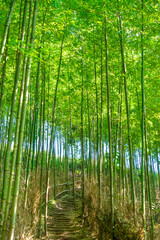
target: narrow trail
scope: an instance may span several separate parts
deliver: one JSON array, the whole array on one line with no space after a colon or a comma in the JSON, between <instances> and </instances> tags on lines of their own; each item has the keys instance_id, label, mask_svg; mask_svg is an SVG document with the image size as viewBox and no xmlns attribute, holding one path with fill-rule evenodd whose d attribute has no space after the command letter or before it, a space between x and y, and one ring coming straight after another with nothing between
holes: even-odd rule
<instances>
[{"instance_id":1,"label":"narrow trail","mask_svg":"<svg viewBox=\"0 0 160 240\"><path fill-rule=\"evenodd\" d=\"M80 217L81 202L79 197L76 198L76 209L74 208L74 204L73 197L70 195L65 195L60 199L55 202L49 204L48 220L47 224L48 232L48 239L51 240L89 240L94 239L91 235L90 231L88 230L86 226L82 225L82 221Z\"/></svg>"}]
</instances>

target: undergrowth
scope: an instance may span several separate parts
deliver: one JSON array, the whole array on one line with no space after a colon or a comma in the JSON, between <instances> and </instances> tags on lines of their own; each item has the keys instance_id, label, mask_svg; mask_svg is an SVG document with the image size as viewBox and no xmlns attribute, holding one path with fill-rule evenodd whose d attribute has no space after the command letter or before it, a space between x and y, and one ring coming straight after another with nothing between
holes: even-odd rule
<instances>
[{"instance_id":1,"label":"undergrowth","mask_svg":"<svg viewBox=\"0 0 160 240\"><path fill-rule=\"evenodd\" d=\"M98 185L96 181L92 179L90 183L86 177L85 196L85 222L90 229L93 237L91 239L95 237L100 240L111 240L111 220L110 195L110 189L102 183L101 204L101 209L99 206L99 194ZM19 195L18 208L17 216L16 220L15 239L18 240L33 240L37 239L38 232L39 226L39 214L40 192L40 172L38 171L37 175L31 175L29 184L27 201L27 205L24 210L24 205L25 177L22 178ZM114 230L114 240L144 240L144 232L142 226L141 203L137 201L136 204L136 215L135 220L136 224L134 224L134 220L133 209L131 202L127 199L120 201L120 196L116 193L114 208L115 209ZM155 213L155 227L154 225L155 240L159 240L160 232L160 207L156 206ZM147 239L150 239L150 216L149 212L146 212L146 219ZM53 184L54 180L53 178L53 174L51 174L50 180L49 199L54 199L53 192ZM57 176L57 184L61 184L65 182L65 177L62 173ZM45 200L45 195L46 177L44 171L43 182L43 204ZM61 186L57 189L57 193L65 190L65 186ZM80 190L81 186L81 182L76 182L76 188ZM71 176L69 178L70 183L72 181ZM145 209L149 209L147 205Z\"/></svg>"},{"instance_id":2,"label":"undergrowth","mask_svg":"<svg viewBox=\"0 0 160 240\"><path fill-rule=\"evenodd\" d=\"M104 239L111 240L111 220L110 195L110 191L109 187L103 186L102 185L101 204L101 209L99 203L99 194L98 185L96 181L92 179L92 182L86 181L86 187L85 212L88 224L91 229L93 234L96 235L99 240L106 240ZM127 199L120 201L120 196L116 193L115 201L114 206L114 240L144 240L144 231L142 226L141 203L139 202L136 203L136 209L135 222L134 220L133 209L131 201ZM146 233L147 239L150 239L150 219L149 214L150 213L146 212L146 223L147 229ZM159 229L159 225L154 227L155 236L155 240L160 240L158 232L160 228Z\"/></svg>"},{"instance_id":3,"label":"undergrowth","mask_svg":"<svg viewBox=\"0 0 160 240\"><path fill-rule=\"evenodd\" d=\"M24 202L25 182L24 177L22 178L19 195L17 218L16 218L15 239L18 240L31 240L40 239L36 236L38 236L39 226L39 214L40 194L40 171L38 171L36 175L30 176L30 178L27 197L27 204L25 210L24 207ZM49 198L51 199L55 198L53 196L53 184L54 180L52 174L50 177L50 181ZM43 195L42 193L43 199L43 204L45 201L45 197L46 179L46 175L44 171L43 182ZM63 180L64 176L62 175L57 177L57 184L60 184L65 181ZM44 212L44 203L43 206L42 212ZM44 218L44 216L41 217ZM42 221L43 223L43 218Z\"/></svg>"}]
</instances>

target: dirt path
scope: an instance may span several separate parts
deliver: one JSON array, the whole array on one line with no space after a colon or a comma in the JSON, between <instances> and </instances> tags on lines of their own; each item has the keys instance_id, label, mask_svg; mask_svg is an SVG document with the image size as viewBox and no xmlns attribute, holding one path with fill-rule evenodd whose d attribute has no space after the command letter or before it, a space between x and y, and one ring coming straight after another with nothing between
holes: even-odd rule
<instances>
[{"instance_id":1,"label":"dirt path","mask_svg":"<svg viewBox=\"0 0 160 240\"><path fill-rule=\"evenodd\" d=\"M86 228L88 227L82 225L82 222L80 218L80 208L81 206L80 201L81 203L80 198L76 198L76 211L74 208L73 196L67 195L55 202L54 201L49 204L49 210L47 226L48 228L48 239L53 240L58 240L56 239L63 240L87 240L96 239L92 237L90 231Z\"/></svg>"}]
</instances>

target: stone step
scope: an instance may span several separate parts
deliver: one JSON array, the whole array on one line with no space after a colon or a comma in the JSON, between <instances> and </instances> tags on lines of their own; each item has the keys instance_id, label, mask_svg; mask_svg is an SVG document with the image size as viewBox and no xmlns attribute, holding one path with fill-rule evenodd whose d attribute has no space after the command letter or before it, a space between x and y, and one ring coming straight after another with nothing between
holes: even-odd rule
<instances>
[{"instance_id":1,"label":"stone step","mask_svg":"<svg viewBox=\"0 0 160 240\"><path fill-rule=\"evenodd\" d=\"M80 197L76 198L76 209L74 208L74 204L73 197L68 195L57 201L57 206L50 206L48 213L49 216L47 222L47 227L49 236L48 239L51 240L89 240L93 239L89 234L88 230L82 227L80 223L79 215L79 211L81 208L81 201Z\"/></svg>"}]
</instances>

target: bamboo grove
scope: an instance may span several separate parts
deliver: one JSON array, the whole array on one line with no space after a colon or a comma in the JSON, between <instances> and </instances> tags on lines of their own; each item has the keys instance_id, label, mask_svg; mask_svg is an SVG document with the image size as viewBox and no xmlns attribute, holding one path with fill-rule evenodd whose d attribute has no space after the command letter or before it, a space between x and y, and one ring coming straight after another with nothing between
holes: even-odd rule
<instances>
[{"instance_id":1,"label":"bamboo grove","mask_svg":"<svg viewBox=\"0 0 160 240\"><path fill-rule=\"evenodd\" d=\"M102 196L109 200L111 239L115 239L115 219L117 208L129 204L133 215L132 222L136 226L140 214L140 222L144 239L156 239L156 231L158 223L158 214L160 210L159 194L160 184L160 130L159 126L160 116L160 82L159 59L160 53L159 16L160 8L159 1L143 0L132 1L124 0L105 1L99 0L92 1L26 0L0 0L0 101L0 239L15 239L17 228L17 208L19 200L23 202L23 210L27 209L29 191L32 186L30 182L39 180L40 199L38 204L39 214L37 229L37 235L40 240L43 234L47 235L48 202L50 201L50 190L55 198L58 193L57 183L59 175L63 175L66 183L72 181L72 192L75 202L75 187L76 181L81 180L81 199L82 203L81 216L85 217L86 195L86 182L90 183L94 180L98 187L98 201L99 209L103 209ZM24 192L22 197L20 190L23 186ZM103 239L100 234L98 239Z\"/></svg>"}]
</instances>

